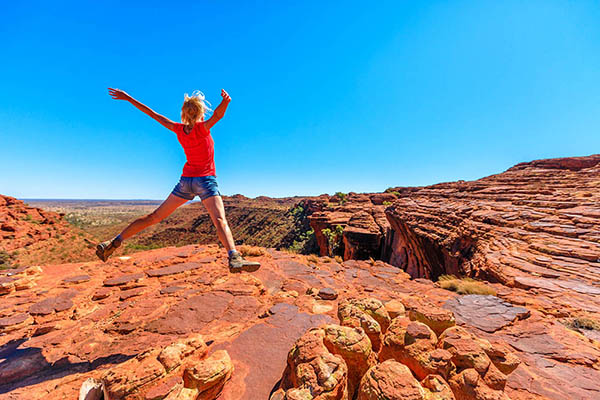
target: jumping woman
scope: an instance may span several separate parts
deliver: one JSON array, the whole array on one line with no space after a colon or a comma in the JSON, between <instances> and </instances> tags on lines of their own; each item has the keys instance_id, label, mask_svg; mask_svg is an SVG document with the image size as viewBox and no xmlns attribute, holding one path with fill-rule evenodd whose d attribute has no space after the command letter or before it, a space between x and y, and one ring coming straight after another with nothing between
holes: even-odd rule
<instances>
[{"instance_id":1,"label":"jumping woman","mask_svg":"<svg viewBox=\"0 0 600 400\"><path fill-rule=\"evenodd\" d=\"M176 123L159 114L121 90L109 88L109 94L115 100L125 100L176 134L179 142L183 148L187 159L179 182L165 201L153 212L134 221L113 239L100 243L97 247L96 255L104 261L126 240L146 228L159 222L168 216L180 206L199 196L217 230L218 238L228 252L229 260L229 268L231 272L254 272L260 267L259 263L245 260L236 249L233 237L227 222L223 202L217 185L214 158L214 143L209 130L223 117L231 99L225 90L221 91L222 101L208 120L204 120L205 113L210 110L206 104L204 96L201 92L195 92L189 97L186 93L181 111L181 123Z\"/></svg>"}]
</instances>

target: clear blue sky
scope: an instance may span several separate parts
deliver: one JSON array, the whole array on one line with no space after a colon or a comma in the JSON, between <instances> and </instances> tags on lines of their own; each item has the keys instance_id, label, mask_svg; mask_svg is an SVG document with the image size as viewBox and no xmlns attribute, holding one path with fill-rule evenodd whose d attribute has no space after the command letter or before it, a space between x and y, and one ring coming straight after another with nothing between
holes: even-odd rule
<instances>
[{"instance_id":1,"label":"clear blue sky","mask_svg":"<svg viewBox=\"0 0 600 400\"><path fill-rule=\"evenodd\" d=\"M174 135L125 102L110 100L106 87L119 87L162 114L178 121L183 94L200 88L216 107L221 87L229 91L233 99L226 117L213 128L219 184L224 194L285 196L355 191L381 191L391 186L428 184L459 179L469 180L502 171L518 162L542 158L600 153L600 4L596 1L348 1L210 1L79 2L5 2L0 15L1 54L0 71L0 193L23 198L165 198L178 180L185 157Z\"/></svg>"}]
</instances>

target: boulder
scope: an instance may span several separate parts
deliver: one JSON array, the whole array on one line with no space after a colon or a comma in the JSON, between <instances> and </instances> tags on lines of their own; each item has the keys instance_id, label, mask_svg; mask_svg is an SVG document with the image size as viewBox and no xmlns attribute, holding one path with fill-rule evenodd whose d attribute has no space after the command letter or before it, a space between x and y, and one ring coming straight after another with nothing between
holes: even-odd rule
<instances>
[{"instance_id":1,"label":"boulder","mask_svg":"<svg viewBox=\"0 0 600 400\"><path fill-rule=\"evenodd\" d=\"M233 364L228 354L225 350L218 350L212 354L207 358L196 363L192 366L186 368L183 374L184 388L196 390L197 394L196 400L211 400L216 398L223 388L226 382L230 379L234 369Z\"/></svg>"}]
</instances>

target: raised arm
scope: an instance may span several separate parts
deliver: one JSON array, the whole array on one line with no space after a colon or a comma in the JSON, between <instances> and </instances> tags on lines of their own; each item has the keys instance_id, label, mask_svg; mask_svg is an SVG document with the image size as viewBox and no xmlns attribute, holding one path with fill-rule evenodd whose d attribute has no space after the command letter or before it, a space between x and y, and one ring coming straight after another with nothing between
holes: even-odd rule
<instances>
[{"instance_id":1,"label":"raised arm","mask_svg":"<svg viewBox=\"0 0 600 400\"><path fill-rule=\"evenodd\" d=\"M221 93L222 99L221 103L215 109L212 116L204 123L206 128L211 129L225 114L227 108L231 100L231 98L227 92L223 88Z\"/></svg>"},{"instance_id":2,"label":"raised arm","mask_svg":"<svg viewBox=\"0 0 600 400\"><path fill-rule=\"evenodd\" d=\"M125 100L129 102L137 108L155 120L168 129L173 130L174 122L164 116L157 113L147 106L140 102L135 99L125 92L119 89L108 88L109 90L109 95L114 99L121 100Z\"/></svg>"}]
</instances>

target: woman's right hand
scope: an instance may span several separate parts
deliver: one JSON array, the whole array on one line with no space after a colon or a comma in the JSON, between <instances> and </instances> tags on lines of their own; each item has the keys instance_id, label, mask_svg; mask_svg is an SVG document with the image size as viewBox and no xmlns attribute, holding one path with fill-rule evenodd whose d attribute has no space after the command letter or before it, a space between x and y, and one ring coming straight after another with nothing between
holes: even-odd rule
<instances>
[{"instance_id":1,"label":"woman's right hand","mask_svg":"<svg viewBox=\"0 0 600 400\"><path fill-rule=\"evenodd\" d=\"M109 88L108 87L109 93L109 94L113 99L120 100L129 100L132 98L124 91L119 89Z\"/></svg>"},{"instance_id":2,"label":"woman's right hand","mask_svg":"<svg viewBox=\"0 0 600 400\"><path fill-rule=\"evenodd\" d=\"M221 95L223 99L224 102L229 103L231 100L231 98L229 94L223 89L222 90Z\"/></svg>"}]
</instances>

